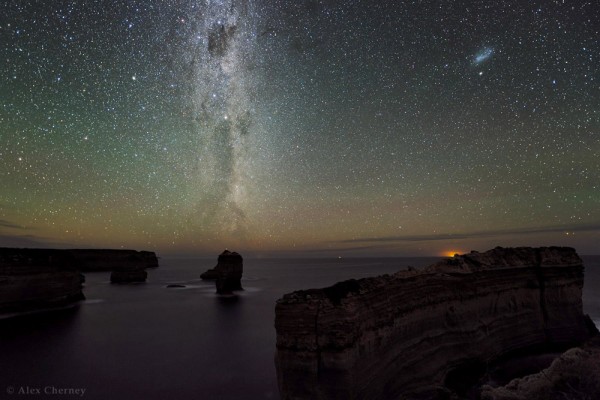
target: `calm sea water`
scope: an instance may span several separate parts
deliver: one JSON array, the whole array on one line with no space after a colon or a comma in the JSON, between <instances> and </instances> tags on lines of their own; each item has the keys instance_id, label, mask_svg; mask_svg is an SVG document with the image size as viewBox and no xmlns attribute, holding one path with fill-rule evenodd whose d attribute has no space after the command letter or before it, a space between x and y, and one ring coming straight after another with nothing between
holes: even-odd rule
<instances>
[{"instance_id":1,"label":"calm sea water","mask_svg":"<svg viewBox=\"0 0 600 400\"><path fill-rule=\"evenodd\" d=\"M214 259L160 259L160 268L149 271L148 283L136 285L110 285L108 273L88 273L85 290L87 300L78 307L58 312L32 315L0 321L0 398L36 397L102 399L278 399L274 362L275 343L274 308L276 299L293 290L327 286L341 280L395 272L408 266L425 266L438 258L398 258L394 259L245 259L243 285L246 290L234 300L216 297L213 284L199 280L199 274L216 264ZM584 290L584 309L600 325L600 256L584 257L586 268L586 284ZM83 396L67 393L75 389L86 389ZM165 288L169 284L184 284L186 288ZM28 388L30 395L19 394ZM41 395L33 394L39 388ZM67 390L59 395L58 390Z\"/></svg>"}]
</instances>

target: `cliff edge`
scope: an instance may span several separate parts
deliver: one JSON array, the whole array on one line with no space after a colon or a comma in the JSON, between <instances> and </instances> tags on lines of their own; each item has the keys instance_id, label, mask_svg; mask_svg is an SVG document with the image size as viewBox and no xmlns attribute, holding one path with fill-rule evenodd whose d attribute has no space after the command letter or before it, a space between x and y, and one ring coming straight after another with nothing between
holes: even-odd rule
<instances>
[{"instance_id":1,"label":"cliff edge","mask_svg":"<svg viewBox=\"0 0 600 400\"><path fill-rule=\"evenodd\" d=\"M329 288L298 291L287 295L277 301L275 325L277 336L276 365L281 399L386 399L446 397L451 394L452 378L483 368L486 364L508 354L529 349L546 349L579 344L593 335L582 309L583 264L574 249L562 247L537 248L497 248L483 253L473 252L447 259L420 270L402 271L392 275L341 282Z\"/></svg>"},{"instance_id":2,"label":"cliff edge","mask_svg":"<svg viewBox=\"0 0 600 400\"><path fill-rule=\"evenodd\" d=\"M14 249L0 248L0 314L28 311L65 306L84 299L82 288L83 277L76 267L76 262L71 254L60 250L38 249Z\"/></svg>"},{"instance_id":3,"label":"cliff edge","mask_svg":"<svg viewBox=\"0 0 600 400\"><path fill-rule=\"evenodd\" d=\"M76 261L79 269L83 272L102 271L118 271L122 270L127 271L134 269L139 270L147 268L154 268L159 267L157 255L153 252L147 251L125 250L101 249L71 249L66 251L70 252Z\"/></svg>"},{"instance_id":4,"label":"cliff edge","mask_svg":"<svg viewBox=\"0 0 600 400\"><path fill-rule=\"evenodd\" d=\"M100 271L113 271L111 282L145 282L147 274L145 268L158 267L158 259L155 253L146 251L99 249L52 249L6 248L0 247L0 314L8 314L64 306L84 298L82 291L83 275L79 272Z\"/></svg>"}]
</instances>

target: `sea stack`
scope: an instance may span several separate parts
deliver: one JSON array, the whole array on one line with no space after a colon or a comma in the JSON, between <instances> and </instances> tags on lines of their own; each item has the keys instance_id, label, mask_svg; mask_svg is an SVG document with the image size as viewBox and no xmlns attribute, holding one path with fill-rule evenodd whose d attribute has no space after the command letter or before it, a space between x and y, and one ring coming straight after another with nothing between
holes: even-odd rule
<instances>
[{"instance_id":1,"label":"sea stack","mask_svg":"<svg viewBox=\"0 0 600 400\"><path fill-rule=\"evenodd\" d=\"M147 273L145 269L147 265L146 259L136 254L131 254L123 258L113 266L113 268L110 279L112 283L134 283L145 282L147 278Z\"/></svg>"},{"instance_id":2,"label":"sea stack","mask_svg":"<svg viewBox=\"0 0 600 400\"><path fill-rule=\"evenodd\" d=\"M241 283L241 279L243 272L243 258L239 253L226 250L219 255L217 265L213 268L200 275L202 279L216 279L216 288L218 294L230 294L234 291L243 290Z\"/></svg>"},{"instance_id":3,"label":"sea stack","mask_svg":"<svg viewBox=\"0 0 600 400\"><path fill-rule=\"evenodd\" d=\"M523 248L497 248L483 253L473 252L446 259L424 269L399 272L395 274L342 282L328 288L297 291L277 300L275 325L277 334L276 366L281 399L356 399L449 398L458 394L456 382L485 371L486 365L508 355L530 350L547 351L581 344L597 332L582 308L583 263L573 248L559 247ZM500 399L495 394L488 393L489 398Z\"/></svg>"}]
</instances>

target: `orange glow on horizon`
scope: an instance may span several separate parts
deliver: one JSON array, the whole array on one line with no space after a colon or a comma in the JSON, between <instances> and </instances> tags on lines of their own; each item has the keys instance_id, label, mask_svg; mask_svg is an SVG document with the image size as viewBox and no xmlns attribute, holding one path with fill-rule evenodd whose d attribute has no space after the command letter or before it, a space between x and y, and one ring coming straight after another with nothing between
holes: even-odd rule
<instances>
[{"instance_id":1,"label":"orange glow on horizon","mask_svg":"<svg viewBox=\"0 0 600 400\"><path fill-rule=\"evenodd\" d=\"M447 250L449 251L445 251L441 254L445 257L452 257L456 254L461 254L465 253L459 250Z\"/></svg>"}]
</instances>

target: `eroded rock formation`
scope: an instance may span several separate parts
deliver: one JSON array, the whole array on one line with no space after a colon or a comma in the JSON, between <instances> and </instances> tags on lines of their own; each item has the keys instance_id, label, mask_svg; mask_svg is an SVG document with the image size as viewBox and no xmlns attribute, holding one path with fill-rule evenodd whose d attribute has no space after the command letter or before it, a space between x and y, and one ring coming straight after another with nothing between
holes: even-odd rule
<instances>
[{"instance_id":1,"label":"eroded rock formation","mask_svg":"<svg viewBox=\"0 0 600 400\"><path fill-rule=\"evenodd\" d=\"M241 284L241 279L243 272L243 258L239 253L226 250L219 255L217 265L213 268L206 271L205 273L201 274L201 279L216 279L216 283L217 293L222 294L230 294L232 291L243 290Z\"/></svg>"},{"instance_id":2,"label":"eroded rock formation","mask_svg":"<svg viewBox=\"0 0 600 400\"><path fill-rule=\"evenodd\" d=\"M217 269L218 265L213 268L211 268L206 271L200 275L200 278L204 280L216 280L218 276Z\"/></svg>"},{"instance_id":3,"label":"eroded rock formation","mask_svg":"<svg viewBox=\"0 0 600 400\"><path fill-rule=\"evenodd\" d=\"M100 271L113 271L111 282L138 282L146 280L146 268L158 267L158 260L155 253L146 251L95 249L72 249L66 250L56 249L0 248L0 313L23 311L64 305L83 298L82 289L83 275L79 272Z\"/></svg>"},{"instance_id":4,"label":"eroded rock formation","mask_svg":"<svg viewBox=\"0 0 600 400\"><path fill-rule=\"evenodd\" d=\"M483 386L481 396L481 400L512 400L535 399L553 400L600 399L600 339L596 337L580 348L572 348L553 361L550 367L538 373L514 380L505 386L494 388L490 386Z\"/></svg>"},{"instance_id":5,"label":"eroded rock formation","mask_svg":"<svg viewBox=\"0 0 600 400\"><path fill-rule=\"evenodd\" d=\"M65 306L83 299L82 287L83 277L76 268L76 262L71 254L60 250L0 248L0 313L2 314Z\"/></svg>"},{"instance_id":6,"label":"eroded rock formation","mask_svg":"<svg viewBox=\"0 0 600 400\"><path fill-rule=\"evenodd\" d=\"M547 247L543 248L497 248L484 253L474 252L447 259L421 270L402 271L392 275L342 282L328 288L299 291L284 296L276 305L277 356L276 363L281 399L369 399L434 398L441 392L448 396L449 389L444 383L458 371L477 368L514 351L580 343L592 334L582 310L583 265L575 250L570 248Z\"/></svg>"},{"instance_id":7,"label":"eroded rock formation","mask_svg":"<svg viewBox=\"0 0 600 400\"><path fill-rule=\"evenodd\" d=\"M101 271L113 271L121 269L142 268L142 269L158 267L158 258L154 252L129 250L95 249L72 249L68 250L77 262L78 267L82 272Z\"/></svg>"},{"instance_id":8,"label":"eroded rock formation","mask_svg":"<svg viewBox=\"0 0 600 400\"><path fill-rule=\"evenodd\" d=\"M101 267L106 267L110 266L112 271L110 279L112 283L132 283L145 282L147 277L147 273L145 269L150 265L154 265L153 261L157 259L154 253L125 250L121 253L117 250L106 250L96 253L86 249L83 253L79 253L79 257L85 259L87 268Z\"/></svg>"}]
</instances>

